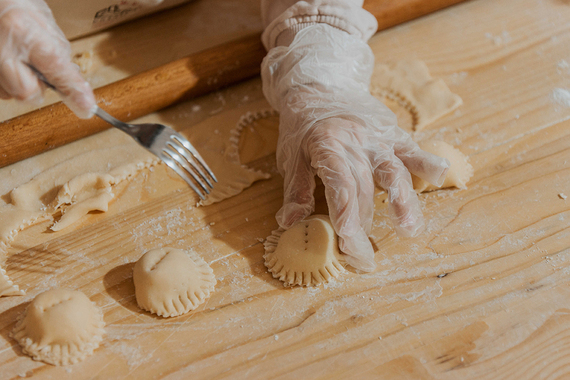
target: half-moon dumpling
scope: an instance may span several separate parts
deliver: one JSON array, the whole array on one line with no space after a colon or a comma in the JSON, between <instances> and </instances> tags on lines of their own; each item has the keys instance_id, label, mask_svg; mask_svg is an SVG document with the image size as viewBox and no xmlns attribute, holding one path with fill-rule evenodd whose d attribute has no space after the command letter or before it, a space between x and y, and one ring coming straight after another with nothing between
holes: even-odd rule
<instances>
[{"instance_id":1,"label":"half-moon dumpling","mask_svg":"<svg viewBox=\"0 0 570 380\"><path fill-rule=\"evenodd\" d=\"M181 315L195 309L206 300L214 289L216 281L213 271L205 261L194 253L172 248L153 249L145 254L135 264L133 275L137 304L143 309L163 317L172 317Z\"/></svg>"},{"instance_id":2,"label":"half-moon dumpling","mask_svg":"<svg viewBox=\"0 0 570 380\"><path fill-rule=\"evenodd\" d=\"M12 335L18 342L24 352L36 360L40 360L53 365L65 365L77 363L93 353L94 349L98 347L104 333L104 323L102 314L99 308L82 292L64 289L53 289L38 295L27 308L23 317L17 324Z\"/></svg>"},{"instance_id":3,"label":"half-moon dumpling","mask_svg":"<svg viewBox=\"0 0 570 380\"><path fill-rule=\"evenodd\" d=\"M412 174L413 187L418 193L431 191L443 188L448 188L455 187L461 189L465 189L468 181L473 175L473 168L468 161L468 157L456 148L442 141L434 140L428 140L419 143L420 148L425 151L447 159L449 160L450 164L445 180L442 186L438 187Z\"/></svg>"},{"instance_id":4,"label":"half-moon dumpling","mask_svg":"<svg viewBox=\"0 0 570 380\"><path fill-rule=\"evenodd\" d=\"M285 231L281 230L274 231L272 235L268 237L265 243L265 265L274 277L284 282L284 286L303 285L301 286L317 285L327 282L334 278L338 277L340 273L344 272L344 268L341 264L343 259L338 246L338 238L327 215L313 215L298 223Z\"/></svg>"}]
</instances>

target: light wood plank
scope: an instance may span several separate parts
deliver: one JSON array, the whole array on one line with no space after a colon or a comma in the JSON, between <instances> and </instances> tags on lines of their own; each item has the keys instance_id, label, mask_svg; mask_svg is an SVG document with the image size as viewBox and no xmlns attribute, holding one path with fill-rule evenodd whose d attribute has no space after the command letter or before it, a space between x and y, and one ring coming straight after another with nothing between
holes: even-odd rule
<instances>
[{"instance_id":1,"label":"light wood plank","mask_svg":"<svg viewBox=\"0 0 570 380\"><path fill-rule=\"evenodd\" d=\"M46 235L41 224L20 235L15 246L21 252L8 258L8 274L29 291L26 297L0 299L0 371L9 379L25 374L47 379L195 378L200 379L278 378L387 379L528 379L570 377L570 287L570 200L559 199L558 193L570 194L570 110L552 101L550 95L554 88L569 88L570 73L558 64L563 60L570 62L570 7L563 1L531 0L475 0L379 34L370 41L378 60L413 58L425 60L434 76L442 77L465 102L459 110L417 134L415 138L439 138L453 144L469 155L476 172L468 190L430 193L420 196L428 223L427 233L415 239L396 239L387 219L383 193L377 195L373 235L379 269L371 274L348 273L331 285L314 289L285 289L264 270L262 244L258 242L277 226L273 216L281 204L282 185L269 144L275 123L258 123L242 143L253 166L272 171L274 178L258 183L232 199L204 208L195 208L196 197L160 168L134 179L106 214L91 215L74 230ZM29 360L7 335L31 297L51 286L66 286L83 291L104 310L108 334L102 347L89 359L66 370ZM212 265L219 281L211 299L194 313L165 321L138 310L133 295L132 264L145 250L162 243L196 249ZM221 94L227 111L260 97L259 81L253 81ZM182 107L163 113L179 129L195 123L220 106L212 95L207 112L192 113ZM321 188L316 207L326 212ZM268 145L251 149L251 140Z\"/></svg>"}]
</instances>

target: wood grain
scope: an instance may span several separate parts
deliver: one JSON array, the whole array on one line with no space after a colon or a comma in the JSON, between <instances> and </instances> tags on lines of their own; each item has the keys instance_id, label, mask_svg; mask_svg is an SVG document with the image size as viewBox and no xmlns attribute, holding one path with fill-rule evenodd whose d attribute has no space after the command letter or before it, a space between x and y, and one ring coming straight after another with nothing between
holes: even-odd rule
<instances>
[{"instance_id":1,"label":"wood grain","mask_svg":"<svg viewBox=\"0 0 570 380\"><path fill-rule=\"evenodd\" d=\"M365 0L363 7L375 16L378 22L379 30L383 30L393 26L401 24L414 19L437 11L462 2L466 0L432 0L428 1L422 0L385 0L381 1L371 0Z\"/></svg>"},{"instance_id":2,"label":"wood grain","mask_svg":"<svg viewBox=\"0 0 570 380\"><path fill-rule=\"evenodd\" d=\"M259 35L254 35L209 49L95 90L96 98L103 103L102 107L111 114L121 120L129 121L186 99L199 96L259 74L259 65L265 54ZM0 140L2 144L0 158L0 167L4 166L42 152L109 128L109 124L95 117L88 120L80 120L64 105L60 102L7 121L0 124Z\"/></svg>"},{"instance_id":3,"label":"wood grain","mask_svg":"<svg viewBox=\"0 0 570 380\"><path fill-rule=\"evenodd\" d=\"M193 54L189 56L100 88L95 91L96 97L106 111L123 121L129 121L161 109L186 99L196 97L259 74L261 62L265 54L259 34L250 36ZM60 102L0 123L0 168L7 165L109 128L108 124L96 118L85 120L78 119L66 106ZM368 0L365 7L380 20L379 30L425 15L463 0L446 0L430 1L428 6L417 0L401 2L391 1Z\"/></svg>"},{"instance_id":4,"label":"wood grain","mask_svg":"<svg viewBox=\"0 0 570 380\"><path fill-rule=\"evenodd\" d=\"M138 176L129 185L117 190L117 199L106 213L89 215L75 230L45 233L46 224L37 225L20 234L7 261L8 274L29 293L24 297L0 298L0 372L7 380L27 376L40 379L268 379L511 379L522 380L570 378L570 203L558 194L570 195L570 109L556 102L551 95L555 88L570 88L570 8L565 2L536 0L474 0L378 34L370 42L378 60L417 58L426 62L432 74L443 79L465 100L462 108L413 136L417 139L438 138L453 144L468 155L476 171L468 189L427 193L420 197L427 222L427 231L416 239L398 239L391 230L383 194L377 194L372 236L379 270L370 274L349 273L327 287L286 289L268 274L263 264L261 241L276 225L274 217L282 202L282 181L275 169L275 159L270 144L245 154L254 166L272 172L274 176L221 203L203 208L194 207L197 197L161 166ZM102 346L88 360L65 369L31 361L8 335L16 319L35 295L56 285L81 290L103 309L108 333ZM213 268L219 282L210 300L193 313L174 319L159 319L137 309L131 275L133 262L146 250L160 245L194 248ZM252 101L261 98L258 78L203 100L214 103L219 95L227 102L222 112L243 106L246 95ZM159 116L179 129L189 128L196 116L186 103L161 112ZM263 145L274 135L275 122L255 125L247 132ZM316 201L320 213L327 209L321 192Z\"/></svg>"}]
</instances>

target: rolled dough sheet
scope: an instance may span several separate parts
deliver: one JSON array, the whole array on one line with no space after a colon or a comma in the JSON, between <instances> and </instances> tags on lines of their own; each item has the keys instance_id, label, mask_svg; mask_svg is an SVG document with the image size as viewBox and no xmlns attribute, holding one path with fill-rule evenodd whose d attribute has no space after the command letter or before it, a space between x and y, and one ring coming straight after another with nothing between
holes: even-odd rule
<instances>
[{"instance_id":1,"label":"rolled dough sheet","mask_svg":"<svg viewBox=\"0 0 570 380\"><path fill-rule=\"evenodd\" d=\"M0 256L6 256L7 251L19 231L37 222L56 219L61 212L62 216L51 228L56 232L72 225L92 210L106 211L109 203L114 197L113 187L120 182L131 178L139 171L157 164L158 160L144 149L138 146L131 138L119 131L112 129L7 167L0 169L0 246ZM239 136L243 127L239 127L240 118L249 111L259 115L270 115L269 105L263 100L213 116L193 126L184 132L217 176L219 181L203 205L208 205L238 194L257 180L269 178L269 174L253 170L240 163L238 151ZM0 296L18 295L25 294L8 277L4 270L0 270ZM158 122L169 124L172 118L168 110L162 113L149 115L137 122Z\"/></svg>"},{"instance_id":2,"label":"rolled dough sheet","mask_svg":"<svg viewBox=\"0 0 570 380\"><path fill-rule=\"evenodd\" d=\"M378 63L375 67L371 82L371 93L378 97L386 97L395 101L408 110L413 118L413 129L419 131L436 120L454 110L462 104L462 99L451 91L442 79L433 78L430 74L427 65L421 60L403 60L392 63Z\"/></svg>"}]
</instances>

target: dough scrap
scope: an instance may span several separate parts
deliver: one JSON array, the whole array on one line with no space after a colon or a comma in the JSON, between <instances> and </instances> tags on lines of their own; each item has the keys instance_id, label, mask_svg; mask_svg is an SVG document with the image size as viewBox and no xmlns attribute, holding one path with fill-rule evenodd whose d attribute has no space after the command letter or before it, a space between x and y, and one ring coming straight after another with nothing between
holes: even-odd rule
<instances>
[{"instance_id":1,"label":"dough scrap","mask_svg":"<svg viewBox=\"0 0 570 380\"><path fill-rule=\"evenodd\" d=\"M264 244L266 252L264 256L266 266L273 276L283 282L285 286L299 285L304 286L313 286L328 282L345 271L341 264L344 260L338 247L338 238L327 215L312 215L285 231L281 229L275 231L266 240Z\"/></svg>"},{"instance_id":2,"label":"dough scrap","mask_svg":"<svg viewBox=\"0 0 570 380\"><path fill-rule=\"evenodd\" d=\"M23 317L18 322L12 333L12 337L19 343L23 351L34 359L55 365L64 365L75 364L92 354L102 340L104 332L104 322L101 310L82 292L64 289L53 289L38 295L27 308Z\"/></svg>"},{"instance_id":3,"label":"dough scrap","mask_svg":"<svg viewBox=\"0 0 570 380\"><path fill-rule=\"evenodd\" d=\"M402 60L394 63L384 64L376 64L371 82L371 93L376 96L384 96L399 103L411 113L413 118L413 128L417 131L421 130L427 125L448 113L454 110L462 104L462 99L451 91L442 79L436 79L431 76L425 63L419 60Z\"/></svg>"},{"instance_id":4,"label":"dough scrap","mask_svg":"<svg viewBox=\"0 0 570 380\"><path fill-rule=\"evenodd\" d=\"M172 317L181 315L195 309L207 299L214 290L216 279L211 268L204 260L194 253L172 248L162 248L149 251L140 258L135 265L133 272L133 277L137 302L140 308L163 317Z\"/></svg>"},{"instance_id":5,"label":"dough scrap","mask_svg":"<svg viewBox=\"0 0 570 380\"><path fill-rule=\"evenodd\" d=\"M155 165L159 161L154 156L130 141L120 138L115 139L122 144L105 148L80 150L74 155L52 162L48 159L48 164L41 163L37 173L21 181L9 193L9 203L0 204L0 255L4 254L19 232L29 226L45 220L52 220L57 213L62 212L61 218L50 227L54 231L59 231L71 225L93 210L106 211L109 203L114 197L112 186L131 178L142 169ZM0 296L21 295L25 293L7 277L3 269L0 274ZM8 171L30 170L30 165L24 161L0 170L0 176ZM39 162L43 156L53 157L53 151L46 154L34 157L29 162ZM17 181L10 178L5 186Z\"/></svg>"},{"instance_id":6,"label":"dough scrap","mask_svg":"<svg viewBox=\"0 0 570 380\"><path fill-rule=\"evenodd\" d=\"M53 231L58 231L68 227L92 210L106 211L109 203L114 197L113 186L132 177L142 169L154 166L158 161L154 156L139 146L128 136L114 128L0 169L0 261L20 231L33 224L52 219L61 211L62 217L50 227ZM202 156L217 176L219 181L206 201L198 204L208 205L238 194L258 180L270 178L269 174L248 168L240 163L237 145L241 131L251 117L246 112L253 110L253 118L270 116L275 114L264 99L211 117L184 131L195 146L199 147ZM188 104L146 116L134 122L155 122L169 124L183 111L187 113ZM0 297L26 294L1 270L0 275Z\"/></svg>"},{"instance_id":7,"label":"dough scrap","mask_svg":"<svg viewBox=\"0 0 570 380\"><path fill-rule=\"evenodd\" d=\"M245 165L241 164L239 153L239 140L244 127L259 119L275 116L277 111L271 110L265 100L257 103L264 107L257 111L248 111L244 113L243 108L233 110L211 118L201 123L203 127L198 129L200 132L192 135L192 141L199 146L210 146L217 149L203 149L202 156L216 175L218 181L205 200L199 202L198 205L205 206L213 204L238 194L250 186L256 181L271 178L268 173L252 169ZM212 131L213 127L223 128L224 124L230 138L226 141L212 141ZM220 151L223 155L220 160Z\"/></svg>"},{"instance_id":8,"label":"dough scrap","mask_svg":"<svg viewBox=\"0 0 570 380\"><path fill-rule=\"evenodd\" d=\"M446 158L451 162L443 185L439 187L433 185L412 174L413 187L418 193L431 191L439 189L455 187L461 189L465 189L467 183L474 173L473 168L468 161L468 157L460 151L452 146L442 141L434 140L426 140L418 144L420 148L430 153Z\"/></svg>"}]
</instances>

